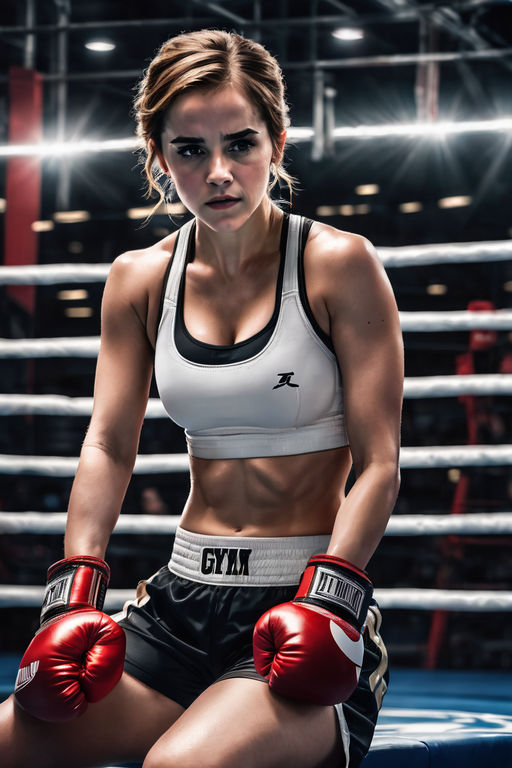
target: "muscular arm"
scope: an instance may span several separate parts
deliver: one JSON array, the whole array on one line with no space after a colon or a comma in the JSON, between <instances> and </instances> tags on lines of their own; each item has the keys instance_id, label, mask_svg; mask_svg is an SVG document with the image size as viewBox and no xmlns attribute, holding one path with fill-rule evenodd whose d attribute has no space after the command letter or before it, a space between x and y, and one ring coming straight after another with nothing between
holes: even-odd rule
<instances>
[{"instance_id":1,"label":"muscular arm","mask_svg":"<svg viewBox=\"0 0 512 768\"><path fill-rule=\"evenodd\" d=\"M383 534L397 497L399 485L399 439L403 381L403 348L397 308L388 280L372 246L363 238L353 237L341 259L332 259L331 289L327 289L327 307L331 324L331 334L341 369L344 390L346 423L356 480L348 495L343 499L335 523L328 553L345 559L362 568L366 567Z\"/></svg>"},{"instance_id":2,"label":"muscular arm","mask_svg":"<svg viewBox=\"0 0 512 768\"><path fill-rule=\"evenodd\" d=\"M113 264L105 289L102 306L101 343L97 366L94 393L94 406L90 424L82 449L78 468L70 498L65 539L65 556L85 554L102 558L112 531L119 515L122 503L132 472L151 382L153 354L144 326L144 307L136 303L144 301L134 265L135 257L128 254L117 259Z\"/></svg>"}]
</instances>

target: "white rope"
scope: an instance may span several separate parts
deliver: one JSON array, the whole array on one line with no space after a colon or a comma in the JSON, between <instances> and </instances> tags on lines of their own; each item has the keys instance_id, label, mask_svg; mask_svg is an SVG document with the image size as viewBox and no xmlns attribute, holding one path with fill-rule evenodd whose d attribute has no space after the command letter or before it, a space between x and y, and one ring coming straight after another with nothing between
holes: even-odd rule
<instances>
[{"instance_id":1,"label":"white rope","mask_svg":"<svg viewBox=\"0 0 512 768\"><path fill-rule=\"evenodd\" d=\"M453 376L409 377L404 380L404 395L405 399L418 398L430 398L466 395L512 395L512 374L479 374L479 375ZM92 412L93 398L52 395L0 394L0 416L33 414L37 415L90 416ZM169 418L159 398L151 398L148 402L145 418Z\"/></svg>"},{"instance_id":2,"label":"white rope","mask_svg":"<svg viewBox=\"0 0 512 768\"><path fill-rule=\"evenodd\" d=\"M473 375L453 375L418 377L407 377L404 381L404 398L426 398L445 397L463 395L478 395L482 396L495 395L507 395L512 394L512 374L477 374Z\"/></svg>"},{"instance_id":3,"label":"white rope","mask_svg":"<svg viewBox=\"0 0 512 768\"><path fill-rule=\"evenodd\" d=\"M0 284L7 285L46 285L64 283L83 283L104 282L111 267L110 263L89 264L82 263L78 264L50 264L38 265L0 266Z\"/></svg>"},{"instance_id":4,"label":"white rope","mask_svg":"<svg viewBox=\"0 0 512 768\"><path fill-rule=\"evenodd\" d=\"M390 536L417 536L453 534L502 535L512 534L512 512L494 512L488 513L450 514L444 515L437 514L395 515L389 520L385 535Z\"/></svg>"},{"instance_id":5,"label":"white rope","mask_svg":"<svg viewBox=\"0 0 512 768\"><path fill-rule=\"evenodd\" d=\"M381 608L387 609L430 610L450 610L468 612L495 612L512 611L512 592L505 592L481 590L446 590L424 589L401 589L375 589L375 597Z\"/></svg>"},{"instance_id":6,"label":"white rope","mask_svg":"<svg viewBox=\"0 0 512 768\"><path fill-rule=\"evenodd\" d=\"M512 240L491 241L417 245L396 247L378 247L377 251L384 266L388 268L444 263L475 263L493 261L503 261L512 259ZM74 264L58 263L56 264L5 266L0 266L0 285L44 285L65 283L104 282L111 267L111 263L80 263Z\"/></svg>"},{"instance_id":7,"label":"white rope","mask_svg":"<svg viewBox=\"0 0 512 768\"><path fill-rule=\"evenodd\" d=\"M56 338L24 339L0 339L0 358L34 358L67 357L95 358L98 354L100 343L99 337L86 337L78 338L54 337Z\"/></svg>"},{"instance_id":8,"label":"white rope","mask_svg":"<svg viewBox=\"0 0 512 768\"><path fill-rule=\"evenodd\" d=\"M93 397L72 397L60 395L51 395L0 394L0 415L24 415L28 414L43 415L76 416L90 416L92 412ZM158 398L151 398L148 402L145 417L150 418L169 418L161 402Z\"/></svg>"},{"instance_id":9,"label":"white rope","mask_svg":"<svg viewBox=\"0 0 512 768\"><path fill-rule=\"evenodd\" d=\"M385 532L385 536L416 536L458 534L499 535L512 534L512 512L498 512L457 515L424 514L392 516ZM0 512L0 533L9 534L59 534L64 532L68 513L62 512L53 513L47 512L25 511L27 512ZM114 529L114 534L154 534L173 535L181 519L181 515L121 514Z\"/></svg>"},{"instance_id":10,"label":"white rope","mask_svg":"<svg viewBox=\"0 0 512 768\"><path fill-rule=\"evenodd\" d=\"M512 611L512 592L457 590L411 589L377 589L374 596L382 609L432 610L452 610L468 612L495 612ZM25 606L38 608L41 604L45 588L38 586L0 585L0 607ZM107 591L105 610L111 612L120 610L126 601L135 600L135 589L112 589Z\"/></svg>"},{"instance_id":11,"label":"white rope","mask_svg":"<svg viewBox=\"0 0 512 768\"><path fill-rule=\"evenodd\" d=\"M78 457L38 456L29 456L9 455L1 454L0 459L0 474L33 475L56 477L71 477L75 475L78 464ZM151 455L139 455L135 461L134 474L158 474L182 472L187 472L189 468L188 454L153 454Z\"/></svg>"},{"instance_id":12,"label":"white rope","mask_svg":"<svg viewBox=\"0 0 512 768\"><path fill-rule=\"evenodd\" d=\"M400 466L404 468L425 468L444 467L448 468L466 466L505 466L512 465L512 445L472 445L470 446L451 446L403 447L401 451Z\"/></svg>"},{"instance_id":13,"label":"white rope","mask_svg":"<svg viewBox=\"0 0 512 768\"><path fill-rule=\"evenodd\" d=\"M499 310L495 312L474 312L464 311L442 312L400 312L400 321L403 332L443 332L468 331L473 329L496 330L512 330L512 310ZM17 358L74 357L96 357L99 349L100 337L87 337L79 338L56 337L54 338L17 339L0 338L0 358Z\"/></svg>"},{"instance_id":14,"label":"white rope","mask_svg":"<svg viewBox=\"0 0 512 768\"><path fill-rule=\"evenodd\" d=\"M473 446L457 446L405 447L401 449L400 466L404 468L420 468L474 466L512 466L512 445L475 445ZM11 455L0 454L0 474L33 475L56 477L72 477L77 470L78 457L39 456ZM188 454L151 454L137 456L134 469L134 474L160 474L189 471Z\"/></svg>"},{"instance_id":15,"label":"white rope","mask_svg":"<svg viewBox=\"0 0 512 768\"><path fill-rule=\"evenodd\" d=\"M498 310L494 312L478 312L462 311L430 312L399 312L402 332L432 332L461 331L474 329L495 330L507 330L512 328L512 310Z\"/></svg>"},{"instance_id":16,"label":"white rope","mask_svg":"<svg viewBox=\"0 0 512 768\"><path fill-rule=\"evenodd\" d=\"M512 259L512 239L503 241L469 242L407 246L390 248L380 247L377 250L383 264L388 268L444 263L467 263L497 261L503 261Z\"/></svg>"}]
</instances>

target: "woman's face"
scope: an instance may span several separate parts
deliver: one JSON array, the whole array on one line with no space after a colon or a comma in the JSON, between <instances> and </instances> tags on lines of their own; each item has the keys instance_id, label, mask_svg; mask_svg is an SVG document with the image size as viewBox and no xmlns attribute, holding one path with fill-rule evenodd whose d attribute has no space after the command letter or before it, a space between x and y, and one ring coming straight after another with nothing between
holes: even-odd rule
<instances>
[{"instance_id":1,"label":"woman's face","mask_svg":"<svg viewBox=\"0 0 512 768\"><path fill-rule=\"evenodd\" d=\"M163 169L172 178L181 201L195 216L217 232L232 232L240 228L266 198L270 164L273 159L272 145L266 125L254 106L239 89L231 86L217 90L205 91L193 90L178 97L166 114L161 137L162 154L158 156Z\"/></svg>"}]
</instances>

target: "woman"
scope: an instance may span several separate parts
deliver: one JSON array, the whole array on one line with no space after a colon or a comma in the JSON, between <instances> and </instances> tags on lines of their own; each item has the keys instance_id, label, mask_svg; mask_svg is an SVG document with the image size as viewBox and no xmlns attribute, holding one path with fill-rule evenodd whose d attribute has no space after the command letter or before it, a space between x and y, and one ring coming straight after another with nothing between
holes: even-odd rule
<instances>
[{"instance_id":1,"label":"woman","mask_svg":"<svg viewBox=\"0 0 512 768\"><path fill-rule=\"evenodd\" d=\"M285 214L270 201L269 176L288 178L281 167L287 120L280 67L262 46L231 33L205 30L178 36L163 45L141 84L136 104L139 133L148 147L146 170L152 187L154 170L169 180L194 218L177 232L146 250L124 254L114 262L105 288L94 409L70 499L64 559L51 568L42 614L43 626L23 658L13 699L3 705L1 744L10 766L97 766L138 759L146 768L204 766L357 766L368 748L386 685L387 656L379 635L380 617L365 568L382 536L397 495L402 371L401 335L393 294L371 245L364 238ZM138 589L138 597L115 622L100 611L109 570L103 559L131 475L154 366L161 399L175 421L185 427L190 454L191 488L169 563ZM72 645L73 686L58 662L64 646ZM353 462L356 480L347 496L343 491Z\"/></svg>"}]
</instances>

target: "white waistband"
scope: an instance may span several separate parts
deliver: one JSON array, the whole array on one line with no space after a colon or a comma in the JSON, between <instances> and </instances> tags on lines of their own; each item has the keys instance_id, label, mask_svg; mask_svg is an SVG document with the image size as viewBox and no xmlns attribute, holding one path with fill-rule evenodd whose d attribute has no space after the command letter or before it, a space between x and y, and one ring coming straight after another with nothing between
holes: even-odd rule
<instances>
[{"instance_id":1,"label":"white waistband","mask_svg":"<svg viewBox=\"0 0 512 768\"><path fill-rule=\"evenodd\" d=\"M312 424L290 429L272 429L248 427L216 428L193 433L185 430L188 452L193 456L206 459L229 458L245 458L302 454L334 449L348 445L348 438L345 426L344 414L337 414Z\"/></svg>"},{"instance_id":2,"label":"white waistband","mask_svg":"<svg viewBox=\"0 0 512 768\"><path fill-rule=\"evenodd\" d=\"M296 585L310 557L314 554L325 552L329 543L330 535L290 537L231 537L204 535L191 532L177 527L174 546L168 566L170 571L178 576L202 583L220 584L224 586L273 586Z\"/></svg>"}]
</instances>

